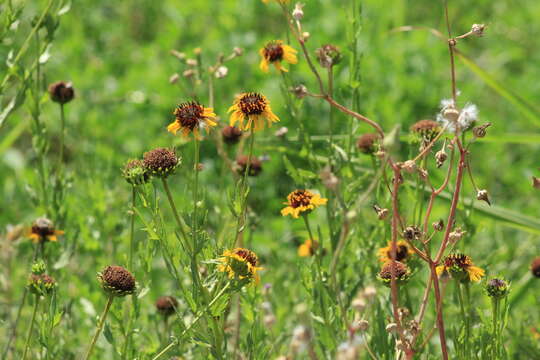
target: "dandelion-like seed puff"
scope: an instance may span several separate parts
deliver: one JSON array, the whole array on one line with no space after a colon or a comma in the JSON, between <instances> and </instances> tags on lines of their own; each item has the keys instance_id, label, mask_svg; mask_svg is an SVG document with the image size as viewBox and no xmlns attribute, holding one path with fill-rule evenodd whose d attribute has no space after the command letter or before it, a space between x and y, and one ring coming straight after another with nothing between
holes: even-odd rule
<instances>
[{"instance_id":1,"label":"dandelion-like seed puff","mask_svg":"<svg viewBox=\"0 0 540 360\"><path fill-rule=\"evenodd\" d=\"M201 125L206 127L208 129L217 125L215 121L216 119L216 114L214 113L212 108L207 108L195 101L183 103L177 106L173 113L175 116L175 121L168 125L167 130L175 135L180 130L184 136L188 136L192 132L197 139L200 139L199 129Z\"/></svg>"},{"instance_id":2,"label":"dandelion-like seed puff","mask_svg":"<svg viewBox=\"0 0 540 360\"><path fill-rule=\"evenodd\" d=\"M253 127L254 131L262 130L266 119L269 128L274 122L279 122L279 118L273 113L268 100L265 96L259 93L251 92L247 93L242 93L235 98L233 105L229 108L228 112L231 113L230 118L230 125L234 126L238 121L240 130L249 130Z\"/></svg>"},{"instance_id":3,"label":"dandelion-like seed puff","mask_svg":"<svg viewBox=\"0 0 540 360\"><path fill-rule=\"evenodd\" d=\"M281 63L284 61L290 64L296 64L298 61L296 54L298 52L290 46L283 44L283 41L279 40L269 41L262 49L260 49L259 53L262 58L260 64L260 68L263 72L267 73L269 70L269 66L270 64L274 65L277 70L285 72L289 71L283 67Z\"/></svg>"},{"instance_id":4,"label":"dandelion-like seed puff","mask_svg":"<svg viewBox=\"0 0 540 360\"><path fill-rule=\"evenodd\" d=\"M282 216L290 215L294 218L298 218L301 213L305 212L309 212L321 205L325 205L327 203L327 199L323 198L318 194L313 193L307 190L295 190L287 196L287 200L284 204L289 205L282 209L281 212Z\"/></svg>"},{"instance_id":5,"label":"dandelion-like seed puff","mask_svg":"<svg viewBox=\"0 0 540 360\"><path fill-rule=\"evenodd\" d=\"M479 267L475 266L470 257L464 254L457 253L455 254L451 254L446 257L442 265L438 266L436 269L437 274L440 275L444 273L449 273L453 277L460 281L465 282L471 281L472 282L477 282L481 280L485 273L485 271Z\"/></svg>"}]
</instances>

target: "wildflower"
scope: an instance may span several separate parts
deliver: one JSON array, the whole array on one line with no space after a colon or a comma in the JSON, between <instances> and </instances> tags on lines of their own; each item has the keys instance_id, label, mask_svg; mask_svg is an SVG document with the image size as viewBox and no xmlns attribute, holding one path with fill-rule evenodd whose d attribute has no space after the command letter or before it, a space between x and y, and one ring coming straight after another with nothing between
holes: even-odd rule
<instances>
[{"instance_id":1,"label":"wildflower","mask_svg":"<svg viewBox=\"0 0 540 360\"><path fill-rule=\"evenodd\" d=\"M372 133L366 133L359 137L357 141L357 147L362 153L371 155L373 154L378 150L380 137L378 134Z\"/></svg>"},{"instance_id":2,"label":"wildflower","mask_svg":"<svg viewBox=\"0 0 540 360\"><path fill-rule=\"evenodd\" d=\"M417 136L425 143L429 143L435 139L442 129L439 123L433 120L425 119L426 120L421 120L412 125L410 129L413 134Z\"/></svg>"},{"instance_id":3,"label":"wildflower","mask_svg":"<svg viewBox=\"0 0 540 360\"><path fill-rule=\"evenodd\" d=\"M269 127L274 122L278 122L279 118L272 112L269 102L265 96L259 93L251 92L243 93L236 97L233 104L227 111L231 113L230 120L230 125L234 126L237 121L241 130L248 130L254 127L255 132L264 128L264 120L267 120ZM245 124L244 122L247 117L247 121Z\"/></svg>"},{"instance_id":4,"label":"wildflower","mask_svg":"<svg viewBox=\"0 0 540 360\"><path fill-rule=\"evenodd\" d=\"M531 271L534 277L540 278L540 257L537 257L532 261L531 266Z\"/></svg>"},{"instance_id":5,"label":"wildflower","mask_svg":"<svg viewBox=\"0 0 540 360\"><path fill-rule=\"evenodd\" d=\"M55 279L50 276L46 274L31 274L27 285L30 292L36 295L40 296L44 296L51 293L57 285Z\"/></svg>"},{"instance_id":6,"label":"wildflower","mask_svg":"<svg viewBox=\"0 0 540 360\"><path fill-rule=\"evenodd\" d=\"M107 266L102 272L98 273L98 278L104 291L111 296L120 296L120 297L132 294L136 291L136 282L134 277L129 271L124 268L120 266L113 265L111 266Z\"/></svg>"},{"instance_id":7,"label":"wildflower","mask_svg":"<svg viewBox=\"0 0 540 360\"><path fill-rule=\"evenodd\" d=\"M224 142L230 145L238 143L242 135L242 134L241 130L234 126L224 126L222 130L222 137Z\"/></svg>"},{"instance_id":8,"label":"wildflower","mask_svg":"<svg viewBox=\"0 0 540 360\"><path fill-rule=\"evenodd\" d=\"M316 50L316 55L320 65L326 68L330 68L340 63L342 59L341 53L338 47L330 44L326 44Z\"/></svg>"},{"instance_id":9,"label":"wildflower","mask_svg":"<svg viewBox=\"0 0 540 360\"><path fill-rule=\"evenodd\" d=\"M288 195L286 204L289 205L280 211L283 217L284 216L290 215L294 218L298 218L300 214L304 212L308 213L317 207L321 205L325 205L327 203L327 199L323 198L318 194L313 193L307 190L295 190Z\"/></svg>"},{"instance_id":10,"label":"wildflower","mask_svg":"<svg viewBox=\"0 0 540 360\"><path fill-rule=\"evenodd\" d=\"M57 236L65 233L60 230L56 230L52 221L44 217L42 217L35 220L30 230L29 237L34 243L53 242L57 242Z\"/></svg>"},{"instance_id":11,"label":"wildflower","mask_svg":"<svg viewBox=\"0 0 540 360\"><path fill-rule=\"evenodd\" d=\"M262 171L262 162L257 157L253 156L250 159L248 176L254 177L259 175ZM237 168L237 172L242 175L245 173L247 167L248 161L248 155L241 155L237 157L236 162Z\"/></svg>"},{"instance_id":12,"label":"wildflower","mask_svg":"<svg viewBox=\"0 0 540 360\"><path fill-rule=\"evenodd\" d=\"M305 242L298 247L298 256L303 257L307 257L315 255L317 249L319 245L318 242L310 239L306 239Z\"/></svg>"},{"instance_id":13,"label":"wildflower","mask_svg":"<svg viewBox=\"0 0 540 360\"><path fill-rule=\"evenodd\" d=\"M187 136L192 132L196 138L199 138L199 127L206 127L208 128L216 126L216 114L214 113L212 108L207 108L195 101L183 103L177 106L173 113L176 118L174 122L168 125L167 130L176 135L177 131L181 130L183 135Z\"/></svg>"},{"instance_id":14,"label":"wildflower","mask_svg":"<svg viewBox=\"0 0 540 360\"><path fill-rule=\"evenodd\" d=\"M71 82L59 81L54 83L50 84L48 89L51 100L60 104L65 104L69 102L74 98L75 94L74 89Z\"/></svg>"},{"instance_id":15,"label":"wildflower","mask_svg":"<svg viewBox=\"0 0 540 360\"><path fill-rule=\"evenodd\" d=\"M137 159L133 160L128 160L124 167L122 171L122 175L128 183L134 185L138 185L146 183L150 178L150 176L142 161Z\"/></svg>"},{"instance_id":16,"label":"wildflower","mask_svg":"<svg viewBox=\"0 0 540 360\"><path fill-rule=\"evenodd\" d=\"M441 103L441 112L437 116L437 121L439 122L452 133L460 135L462 131L467 130L473 123L477 121L479 111L476 105L469 103L460 111L456 109L452 100L443 100Z\"/></svg>"},{"instance_id":17,"label":"wildflower","mask_svg":"<svg viewBox=\"0 0 540 360\"><path fill-rule=\"evenodd\" d=\"M174 173L174 172L179 165L181 160L177 156L174 151L169 149L163 148L157 148L147 152L143 156L143 162L144 166L150 174L163 178L165 178Z\"/></svg>"},{"instance_id":18,"label":"wildflower","mask_svg":"<svg viewBox=\"0 0 540 360\"><path fill-rule=\"evenodd\" d=\"M178 306L178 302L175 297L169 296L162 296L157 299L155 304L157 311L165 317L167 317L175 313Z\"/></svg>"},{"instance_id":19,"label":"wildflower","mask_svg":"<svg viewBox=\"0 0 540 360\"><path fill-rule=\"evenodd\" d=\"M501 299L508 295L510 288L509 284L506 280L498 278L493 278L487 282L485 288L488 296L497 299Z\"/></svg>"},{"instance_id":20,"label":"wildflower","mask_svg":"<svg viewBox=\"0 0 540 360\"><path fill-rule=\"evenodd\" d=\"M240 248L236 248L232 250L225 250L223 253L221 258L219 259L221 263L218 267L218 271L227 273L229 278L242 280L246 279L249 281L254 280L257 284L259 281L259 276L256 272L262 268L258 266L258 258L256 254L248 249Z\"/></svg>"},{"instance_id":21,"label":"wildflower","mask_svg":"<svg viewBox=\"0 0 540 360\"><path fill-rule=\"evenodd\" d=\"M391 260L384 263L378 275L378 279L382 281L386 285L390 285L392 276L392 272L394 272L396 281L399 283L403 283L407 281L410 275L410 270L407 265L403 263L398 261L393 261Z\"/></svg>"},{"instance_id":22,"label":"wildflower","mask_svg":"<svg viewBox=\"0 0 540 360\"><path fill-rule=\"evenodd\" d=\"M396 260L401 262L405 262L410 259L410 258L414 253L406 241L401 240L396 243ZM387 246L379 249L378 252L379 261L384 263L392 260L392 244L390 241Z\"/></svg>"},{"instance_id":23,"label":"wildflower","mask_svg":"<svg viewBox=\"0 0 540 360\"><path fill-rule=\"evenodd\" d=\"M477 200L485 201L488 205L491 205L489 198L489 195L487 190L483 189L484 190L478 190L477 195Z\"/></svg>"},{"instance_id":24,"label":"wildflower","mask_svg":"<svg viewBox=\"0 0 540 360\"><path fill-rule=\"evenodd\" d=\"M268 66L270 64L274 65L277 70L285 72L288 72L288 70L282 67L281 62L284 61L288 62L290 64L296 64L298 61L296 54L298 52L289 45L284 45L281 40L275 40L267 43L264 48L260 49L259 53L262 58L260 64L260 69L264 72L269 72Z\"/></svg>"},{"instance_id":25,"label":"wildflower","mask_svg":"<svg viewBox=\"0 0 540 360\"><path fill-rule=\"evenodd\" d=\"M484 270L474 265L470 257L464 254L458 253L454 253L456 254L451 254L446 257L442 265L436 267L436 271L438 275L440 275L445 272L449 273L453 277L462 282L466 282L471 281L478 282L485 274Z\"/></svg>"}]
</instances>

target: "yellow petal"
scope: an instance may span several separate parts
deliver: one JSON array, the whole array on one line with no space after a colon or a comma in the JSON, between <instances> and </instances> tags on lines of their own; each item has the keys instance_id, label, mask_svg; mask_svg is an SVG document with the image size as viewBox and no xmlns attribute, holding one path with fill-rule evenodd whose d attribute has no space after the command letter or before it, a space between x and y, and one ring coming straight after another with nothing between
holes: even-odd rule
<instances>
[{"instance_id":1,"label":"yellow petal","mask_svg":"<svg viewBox=\"0 0 540 360\"><path fill-rule=\"evenodd\" d=\"M181 126L180 125L177 121L174 122L168 125L167 130L172 133L176 135L177 131L179 130Z\"/></svg>"},{"instance_id":2,"label":"yellow petal","mask_svg":"<svg viewBox=\"0 0 540 360\"><path fill-rule=\"evenodd\" d=\"M282 47L284 52L283 57L285 60L286 61L291 64L297 64L298 62L297 56L296 55L297 51L288 45L283 45Z\"/></svg>"}]
</instances>

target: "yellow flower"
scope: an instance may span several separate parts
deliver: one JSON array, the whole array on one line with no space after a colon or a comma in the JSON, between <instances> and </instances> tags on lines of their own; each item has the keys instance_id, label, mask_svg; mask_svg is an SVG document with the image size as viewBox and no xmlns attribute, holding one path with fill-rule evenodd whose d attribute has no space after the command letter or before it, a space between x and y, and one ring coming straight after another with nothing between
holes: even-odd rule
<instances>
[{"instance_id":1,"label":"yellow flower","mask_svg":"<svg viewBox=\"0 0 540 360\"><path fill-rule=\"evenodd\" d=\"M52 221L46 218L37 218L29 231L28 236L34 243L45 242L57 242L57 236L65 233L60 230L56 230Z\"/></svg>"},{"instance_id":2,"label":"yellow flower","mask_svg":"<svg viewBox=\"0 0 540 360\"><path fill-rule=\"evenodd\" d=\"M228 111L230 114L230 125L234 126L236 122L239 122L239 126L241 130L249 130L253 125L255 132L264 128L264 120L267 120L269 128L273 122L278 122L279 118L273 113L268 100L264 95L253 92L246 93L243 93L236 97L233 104ZM247 117L247 123L245 121Z\"/></svg>"},{"instance_id":3,"label":"yellow flower","mask_svg":"<svg viewBox=\"0 0 540 360\"><path fill-rule=\"evenodd\" d=\"M288 62L290 64L296 64L298 60L296 55L297 51L288 45L284 45L280 39L275 41L271 41L266 44L264 48L260 49L259 53L262 58L260 64L260 69L264 72L269 72L269 64L273 64L279 71L288 72L288 70L282 67L281 62L284 61Z\"/></svg>"},{"instance_id":4,"label":"yellow flower","mask_svg":"<svg viewBox=\"0 0 540 360\"><path fill-rule=\"evenodd\" d=\"M319 245L317 241L314 241L308 238L305 242L298 247L298 256L303 257L309 257L315 255L315 251L316 251Z\"/></svg>"},{"instance_id":5,"label":"yellow flower","mask_svg":"<svg viewBox=\"0 0 540 360\"><path fill-rule=\"evenodd\" d=\"M280 211L283 217L284 216L290 215L294 218L298 218L301 212L309 212L319 206L327 204L327 199L323 198L318 194L315 194L307 190L295 190L287 196L287 202L283 204L289 205Z\"/></svg>"},{"instance_id":6,"label":"yellow flower","mask_svg":"<svg viewBox=\"0 0 540 360\"><path fill-rule=\"evenodd\" d=\"M414 253L406 241L401 240L396 243L396 260L402 262L406 262ZM391 253L392 245L389 241L388 246L378 249L378 255L380 262L384 263L392 260Z\"/></svg>"},{"instance_id":7,"label":"yellow flower","mask_svg":"<svg viewBox=\"0 0 540 360\"><path fill-rule=\"evenodd\" d=\"M229 278L243 280L243 279L254 280L257 284L259 281L259 276L256 271L263 269L262 267L258 267L258 258L256 254L248 249L240 248L236 248L232 250L225 250L223 253L221 258L219 259L221 263L218 267L218 271L227 273Z\"/></svg>"},{"instance_id":8,"label":"yellow flower","mask_svg":"<svg viewBox=\"0 0 540 360\"><path fill-rule=\"evenodd\" d=\"M451 254L446 257L442 265L438 266L436 269L437 274L440 275L444 273L449 273L453 277L460 281L464 282L471 281L477 282L481 280L485 273L484 270L474 265L471 258L469 256L462 254L459 253L455 254Z\"/></svg>"},{"instance_id":9,"label":"yellow flower","mask_svg":"<svg viewBox=\"0 0 540 360\"><path fill-rule=\"evenodd\" d=\"M183 135L187 136L192 132L197 139L200 138L199 133L199 127L203 125L209 128L215 126L216 126L216 114L214 113L212 108L206 108L197 102L193 101L183 103L177 106L173 113L176 118L174 122L168 125L167 130L176 135L177 131L181 130Z\"/></svg>"}]
</instances>

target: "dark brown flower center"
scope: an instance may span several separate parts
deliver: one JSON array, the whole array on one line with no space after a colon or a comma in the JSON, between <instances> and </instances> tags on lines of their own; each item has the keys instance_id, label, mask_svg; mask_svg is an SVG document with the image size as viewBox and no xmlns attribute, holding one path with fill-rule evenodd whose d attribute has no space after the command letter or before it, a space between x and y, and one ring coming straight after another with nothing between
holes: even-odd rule
<instances>
[{"instance_id":1,"label":"dark brown flower center","mask_svg":"<svg viewBox=\"0 0 540 360\"><path fill-rule=\"evenodd\" d=\"M408 250L407 246L403 245L398 245L396 249L396 259L397 261L401 261L407 258L408 254ZM392 259L392 255L391 246L387 253L388 258Z\"/></svg>"},{"instance_id":2,"label":"dark brown flower center","mask_svg":"<svg viewBox=\"0 0 540 360\"><path fill-rule=\"evenodd\" d=\"M450 268L454 267L458 267L462 269L464 269L471 265L471 261L469 257L467 255L463 254L451 254L445 259L444 263L445 267Z\"/></svg>"},{"instance_id":3,"label":"dark brown flower center","mask_svg":"<svg viewBox=\"0 0 540 360\"><path fill-rule=\"evenodd\" d=\"M408 270L406 265L398 261L395 262L395 266L394 267L394 262L390 261L388 261L388 262L384 264L379 274L381 278L386 280L391 279L392 275L392 269L394 269L395 273L395 277L398 279L406 275Z\"/></svg>"},{"instance_id":4,"label":"dark brown flower center","mask_svg":"<svg viewBox=\"0 0 540 360\"><path fill-rule=\"evenodd\" d=\"M291 194L290 199L290 206L294 208L297 208L303 206L308 206L310 203L311 199L313 195L309 193L308 193L304 190L296 190Z\"/></svg>"},{"instance_id":5,"label":"dark brown flower center","mask_svg":"<svg viewBox=\"0 0 540 360\"><path fill-rule=\"evenodd\" d=\"M283 48L281 44L274 42L270 42L272 43L267 44L264 49L263 51L265 59L270 62L281 61L283 58L284 52Z\"/></svg>"},{"instance_id":6,"label":"dark brown flower center","mask_svg":"<svg viewBox=\"0 0 540 360\"><path fill-rule=\"evenodd\" d=\"M196 102L188 102L180 104L175 110L174 113L176 120L180 123L182 127L192 130L196 127L203 118L204 107Z\"/></svg>"},{"instance_id":7,"label":"dark brown flower center","mask_svg":"<svg viewBox=\"0 0 540 360\"><path fill-rule=\"evenodd\" d=\"M250 250L244 249L239 249L235 251L236 255L237 255L244 259L248 262L254 267L256 267L258 262L257 256L252 252Z\"/></svg>"},{"instance_id":8,"label":"dark brown flower center","mask_svg":"<svg viewBox=\"0 0 540 360\"><path fill-rule=\"evenodd\" d=\"M107 286L111 287L116 290L128 292L135 290L135 279L131 273L127 270L120 266L109 266L102 272L102 278Z\"/></svg>"},{"instance_id":9,"label":"dark brown flower center","mask_svg":"<svg viewBox=\"0 0 540 360\"><path fill-rule=\"evenodd\" d=\"M144 154L143 162L145 167L151 170L156 171L160 171L163 169L167 169L172 168L177 165L178 161L176 154L172 151L168 149L164 148L158 148L148 152Z\"/></svg>"},{"instance_id":10,"label":"dark brown flower center","mask_svg":"<svg viewBox=\"0 0 540 360\"><path fill-rule=\"evenodd\" d=\"M52 235L54 235L55 231L55 229L52 222L48 219L44 218L38 218L36 220L32 226L31 231L33 234L37 234L41 237L46 237Z\"/></svg>"},{"instance_id":11,"label":"dark brown flower center","mask_svg":"<svg viewBox=\"0 0 540 360\"><path fill-rule=\"evenodd\" d=\"M242 96L239 101L238 105L242 113L246 115L259 115L263 113L266 109L267 104L265 98L261 94L255 93L247 93Z\"/></svg>"}]
</instances>

